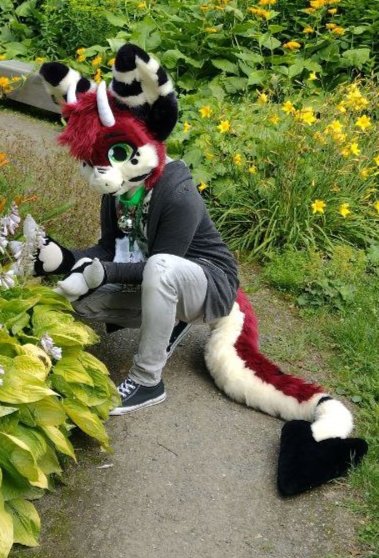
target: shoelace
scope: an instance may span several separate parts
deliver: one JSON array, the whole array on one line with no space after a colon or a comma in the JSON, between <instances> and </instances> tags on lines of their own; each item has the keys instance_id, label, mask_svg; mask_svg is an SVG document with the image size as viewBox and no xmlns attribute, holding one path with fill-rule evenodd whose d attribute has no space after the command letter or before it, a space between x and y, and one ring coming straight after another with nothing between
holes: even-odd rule
<instances>
[{"instance_id":1,"label":"shoelace","mask_svg":"<svg viewBox=\"0 0 379 558\"><path fill-rule=\"evenodd\" d=\"M136 383L132 380L131 379L127 379L119 385L117 389L120 395L123 396L129 395L136 387Z\"/></svg>"}]
</instances>

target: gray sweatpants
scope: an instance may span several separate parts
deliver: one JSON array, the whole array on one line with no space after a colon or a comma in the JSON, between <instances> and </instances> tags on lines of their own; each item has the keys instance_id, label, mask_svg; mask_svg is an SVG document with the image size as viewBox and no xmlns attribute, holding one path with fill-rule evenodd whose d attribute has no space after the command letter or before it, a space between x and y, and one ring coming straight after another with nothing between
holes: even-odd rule
<instances>
[{"instance_id":1,"label":"gray sweatpants","mask_svg":"<svg viewBox=\"0 0 379 558\"><path fill-rule=\"evenodd\" d=\"M191 323L204 322L204 303L207 290L207 280L203 270L198 264L176 256L165 254L151 256L147 261L143 275L143 281L141 286L115 284L106 284L87 297L73 304L77 313L84 318L131 328L140 328L140 337L138 351L134 357L132 367L128 375L136 382L146 386L153 386L159 382L167 357L166 350L176 319Z\"/></svg>"}]
</instances>

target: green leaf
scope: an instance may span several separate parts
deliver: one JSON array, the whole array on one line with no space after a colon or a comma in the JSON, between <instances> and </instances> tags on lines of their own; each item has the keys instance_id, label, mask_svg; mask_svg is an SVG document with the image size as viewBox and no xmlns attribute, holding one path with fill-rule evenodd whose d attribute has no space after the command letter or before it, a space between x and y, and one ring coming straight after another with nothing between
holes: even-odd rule
<instances>
[{"instance_id":1,"label":"green leaf","mask_svg":"<svg viewBox=\"0 0 379 558\"><path fill-rule=\"evenodd\" d=\"M64 356L54 367L54 373L63 377L66 382L73 383L79 383L88 385L94 388L94 383L90 375L86 371L81 363L74 357Z\"/></svg>"},{"instance_id":2,"label":"green leaf","mask_svg":"<svg viewBox=\"0 0 379 558\"><path fill-rule=\"evenodd\" d=\"M66 415L64 411L61 403L59 399L55 397L50 396L42 399L34 403L28 404L28 408L32 414L37 425L42 426L58 426L64 423L66 419Z\"/></svg>"},{"instance_id":3,"label":"green leaf","mask_svg":"<svg viewBox=\"0 0 379 558\"><path fill-rule=\"evenodd\" d=\"M2 502L0 499L0 558L7 558L12 547L14 539L13 524L12 516L5 510Z\"/></svg>"},{"instance_id":4,"label":"green leaf","mask_svg":"<svg viewBox=\"0 0 379 558\"><path fill-rule=\"evenodd\" d=\"M129 23L129 19L120 15L116 15L109 12L105 12L105 16L108 22L112 25L116 27L123 27L128 25Z\"/></svg>"},{"instance_id":5,"label":"green leaf","mask_svg":"<svg viewBox=\"0 0 379 558\"><path fill-rule=\"evenodd\" d=\"M71 443L63 432L58 428L54 426L50 426L46 425L41 427L41 429L45 434L53 443L58 451L73 458L76 462L76 460L74 449Z\"/></svg>"},{"instance_id":6,"label":"green leaf","mask_svg":"<svg viewBox=\"0 0 379 558\"><path fill-rule=\"evenodd\" d=\"M182 52L177 49L170 49L166 51L162 55L161 59L162 63L166 68L171 69L176 67L177 63L180 59L185 59L186 57Z\"/></svg>"},{"instance_id":7,"label":"green leaf","mask_svg":"<svg viewBox=\"0 0 379 558\"><path fill-rule=\"evenodd\" d=\"M101 443L105 448L109 449L109 439L103 424L99 418L84 405L72 399L67 398L62 403L66 412L74 423L85 433L101 442Z\"/></svg>"},{"instance_id":8,"label":"green leaf","mask_svg":"<svg viewBox=\"0 0 379 558\"><path fill-rule=\"evenodd\" d=\"M288 67L288 75L291 79L292 78L302 73L302 72L304 68L304 61L302 60L298 60L293 64Z\"/></svg>"},{"instance_id":9,"label":"green leaf","mask_svg":"<svg viewBox=\"0 0 379 558\"><path fill-rule=\"evenodd\" d=\"M248 82L247 78L233 77L226 77L228 78L223 78L222 82L226 92L230 94L233 94L245 90L248 84Z\"/></svg>"},{"instance_id":10,"label":"green leaf","mask_svg":"<svg viewBox=\"0 0 379 558\"><path fill-rule=\"evenodd\" d=\"M33 504L23 499L15 499L5 503L5 508L12 518L13 524L14 542L27 546L32 547L38 546L38 539L40 532L40 518Z\"/></svg>"},{"instance_id":11,"label":"green leaf","mask_svg":"<svg viewBox=\"0 0 379 558\"><path fill-rule=\"evenodd\" d=\"M38 305L34 308L32 321L33 325L34 333L37 337L41 337L44 333L48 333L53 339L56 345L64 347L69 346L80 346L92 344L98 341L98 337L94 331L88 326L79 322L75 322L71 315L55 310L53 306Z\"/></svg>"},{"instance_id":12,"label":"green leaf","mask_svg":"<svg viewBox=\"0 0 379 558\"><path fill-rule=\"evenodd\" d=\"M268 49L273 50L281 46L281 42L270 34L271 33L266 33L260 37L258 41L260 46Z\"/></svg>"},{"instance_id":13,"label":"green leaf","mask_svg":"<svg viewBox=\"0 0 379 558\"><path fill-rule=\"evenodd\" d=\"M2 405L0 405L0 418L14 413L18 411L18 408L11 407ZM1 422L0 424L1 426Z\"/></svg>"},{"instance_id":14,"label":"green leaf","mask_svg":"<svg viewBox=\"0 0 379 558\"><path fill-rule=\"evenodd\" d=\"M248 85L260 85L264 83L264 82L267 78L267 71L265 70L256 70L252 72L251 72L248 78Z\"/></svg>"},{"instance_id":15,"label":"green leaf","mask_svg":"<svg viewBox=\"0 0 379 558\"><path fill-rule=\"evenodd\" d=\"M353 66L360 69L370 58L370 48L361 48L359 49L354 49L346 50L342 55L343 59L347 62L349 66Z\"/></svg>"},{"instance_id":16,"label":"green leaf","mask_svg":"<svg viewBox=\"0 0 379 558\"><path fill-rule=\"evenodd\" d=\"M231 73L237 75L238 75L238 68L237 64L233 63L230 61L226 59L221 59L216 58L211 60L212 65L226 73Z\"/></svg>"}]
</instances>

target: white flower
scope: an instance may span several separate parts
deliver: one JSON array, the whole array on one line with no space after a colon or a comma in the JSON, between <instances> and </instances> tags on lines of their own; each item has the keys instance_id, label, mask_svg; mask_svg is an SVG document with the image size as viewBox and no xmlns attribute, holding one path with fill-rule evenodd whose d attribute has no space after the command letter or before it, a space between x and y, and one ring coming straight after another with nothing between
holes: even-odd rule
<instances>
[{"instance_id":1,"label":"white flower","mask_svg":"<svg viewBox=\"0 0 379 558\"><path fill-rule=\"evenodd\" d=\"M36 223L32 216L28 215L24 220L23 231L25 238L25 242L18 246L18 249L14 255L17 260L13 267L17 275L32 275L34 271L34 262L37 251L40 250L46 241L46 237L44 229Z\"/></svg>"},{"instance_id":2,"label":"white flower","mask_svg":"<svg viewBox=\"0 0 379 558\"><path fill-rule=\"evenodd\" d=\"M4 235L0 235L0 250L1 254L4 254L5 252L5 250L8 244L8 241Z\"/></svg>"},{"instance_id":3,"label":"white flower","mask_svg":"<svg viewBox=\"0 0 379 558\"><path fill-rule=\"evenodd\" d=\"M5 372L2 366L0 366L0 375L4 375L5 373ZM0 378L0 387L2 386L4 382L2 378Z\"/></svg>"},{"instance_id":4,"label":"white flower","mask_svg":"<svg viewBox=\"0 0 379 558\"><path fill-rule=\"evenodd\" d=\"M54 342L52 338L46 333L41 337L41 338L40 342L43 349L43 350L55 360L60 360L62 356L62 350L61 348L54 345Z\"/></svg>"},{"instance_id":5,"label":"white flower","mask_svg":"<svg viewBox=\"0 0 379 558\"><path fill-rule=\"evenodd\" d=\"M14 279L15 271L12 269L6 272L0 273L0 288L8 289L14 287L15 285L15 281Z\"/></svg>"},{"instance_id":6,"label":"white flower","mask_svg":"<svg viewBox=\"0 0 379 558\"><path fill-rule=\"evenodd\" d=\"M5 238L9 234L14 235L16 230L20 223L21 219L19 214L17 205L12 203L11 212L2 218L1 218L0 222L2 229L1 233Z\"/></svg>"}]
</instances>

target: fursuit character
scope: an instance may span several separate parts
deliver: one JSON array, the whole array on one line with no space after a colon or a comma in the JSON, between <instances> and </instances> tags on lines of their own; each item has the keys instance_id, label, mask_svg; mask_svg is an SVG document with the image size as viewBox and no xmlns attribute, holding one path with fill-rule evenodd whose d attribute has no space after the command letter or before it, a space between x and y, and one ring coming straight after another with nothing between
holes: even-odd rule
<instances>
[{"instance_id":1,"label":"fursuit character","mask_svg":"<svg viewBox=\"0 0 379 558\"><path fill-rule=\"evenodd\" d=\"M218 387L234 400L286 421L282 431L278 469L278 489L282 495L292 495L319 485L345 473L351 465L358 464L367 450L366 441L349 437L354 426L350 410L318 386L284 373L259 351L257 321L247 297L239 287L236 261L218 234L185 163L167 158L164 142L174 128L178 115L177 99L171 80L158 62L137 46L127 43L117 53L109 89L103 81L97 85L60 63L45 63L39 71L48 91L62 106L62 113L68 124L58 139L80 163L81 169L91 188L102 195L101 212L101 238L97 245L83 250L68 250L49 238L36 257L35 274L66 273L66 277L58 282L57 291L69 299L79 315L105 322L110 327L140 327L140 344L128 376L119 387L121 403L111 414L118 415L163 401L166 396L161 374L167 359L180 338L192 323L209 323L211 332L205 351L206 365Z\"/></svg>"}]
</instances>

